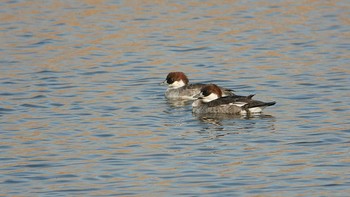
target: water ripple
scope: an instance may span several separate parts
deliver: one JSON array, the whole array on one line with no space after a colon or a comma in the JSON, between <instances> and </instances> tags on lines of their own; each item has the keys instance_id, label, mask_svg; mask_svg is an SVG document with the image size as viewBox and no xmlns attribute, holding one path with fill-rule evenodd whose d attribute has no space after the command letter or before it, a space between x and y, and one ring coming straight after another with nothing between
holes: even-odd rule
<instances>
[{"instance_id":1,"label":"water ripple","mask_svg":"<svg viewBox=\"0 0 350 197\"><path fill-rule=\"evenodd\" d=\"M6 1L1 3L1 11L0 110L0 189L2 195L11 196L183 196L345 196L349 194L349 145L350 126L349 75L347 33L349 29L345 15L347 8L345 1L334 2L312 1L275 2L253 0L232 2L205 2L190 1L165 3L120 1L97 3L93 1L52 2L48 1ZM215 83L233 89L240 95L256 94L255 98L268 101L276 100L278 104L267 109L259 116L196 115L191 112L191 101L169 101L164 98L165 87L159 85L170 71L184 71L192 82Z\"/></svg>"}]
</instances>

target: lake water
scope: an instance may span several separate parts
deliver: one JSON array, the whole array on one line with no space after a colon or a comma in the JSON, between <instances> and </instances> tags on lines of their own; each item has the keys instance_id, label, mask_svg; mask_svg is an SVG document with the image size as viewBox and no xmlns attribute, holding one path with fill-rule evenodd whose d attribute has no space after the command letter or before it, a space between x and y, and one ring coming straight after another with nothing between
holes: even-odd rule
<instances>
[{"instance_id":1,"label":"lake water","mask_svg":"<svg viewBox=\"0 0 350 197\"><path fill-rule=\"evenodd\" d=\"M29 1L9 0L0 2L0 196L349 196L350 189L350 1L266 1L169 1ZM165 87L159 85L170 71L184 71L192 82L211 82L234 89L238 95L256 94L255 98L264 101L277 101L276 105L266 109L263 115L249 118L217 116L198 117L191 114L191 103L168 102L164 97Z\"/></svg>"}]
</instances>

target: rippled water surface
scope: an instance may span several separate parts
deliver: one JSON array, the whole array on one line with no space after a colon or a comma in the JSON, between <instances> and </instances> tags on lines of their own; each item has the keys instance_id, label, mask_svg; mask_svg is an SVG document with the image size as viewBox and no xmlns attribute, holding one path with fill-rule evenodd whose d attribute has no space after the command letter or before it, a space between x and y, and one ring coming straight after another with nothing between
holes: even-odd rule
<instances>
[{"instance_id":1,"label":"rippled water surface","mask_svg":"<svg viewBox=\"0 0 350 197\"><path fill-rule=\"evenodd\" d=\"M0 196L251 196L348 196L350 192L350 63L349 59L350 45L350 1L314 1L310 0L292 1L143 1L31 1L9 0L0 2ZM276 105L266 109L263 115L254 117L194 116L191 112L191 103L168 102L164 97L165 87L159 85L170 71L184 71L192 82L212 82L234 89L239 94L256 94L255 98L266 101L277 101Z\"/></svg>"}]
</instances>

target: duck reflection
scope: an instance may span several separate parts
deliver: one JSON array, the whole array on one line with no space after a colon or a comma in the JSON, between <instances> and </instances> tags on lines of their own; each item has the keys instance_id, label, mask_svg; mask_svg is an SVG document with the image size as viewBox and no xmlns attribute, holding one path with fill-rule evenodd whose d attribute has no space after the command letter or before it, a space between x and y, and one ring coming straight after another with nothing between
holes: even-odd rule
<instances>
[{"instance_id":1,"label":"duck reflection","mask_svg":"<svg viewBox=\"0 0 350 197\"><path fill-rule=\"evenodd\" d=\"M191 105L193 102L192 100L176 99L177 100L173 99L167 99L167 104L171 106L172 107L182 107Z\"/></svg>"},{"instance_id":2,"label":"duck reflection","mask_svg":"<svg viewBox=\"0 0 350 197\"><path fill-rule=\"evenodd\" d=\"M195 113L191 114L198 119L200 121L204 123L207 123L215 125L222 126L222 122L228 120L239 119L243 119L247 120L252 119L273 119L275 118L271 115L263 114L245 115L226 114L193 114Z\"/></svg>"}]
</instances>

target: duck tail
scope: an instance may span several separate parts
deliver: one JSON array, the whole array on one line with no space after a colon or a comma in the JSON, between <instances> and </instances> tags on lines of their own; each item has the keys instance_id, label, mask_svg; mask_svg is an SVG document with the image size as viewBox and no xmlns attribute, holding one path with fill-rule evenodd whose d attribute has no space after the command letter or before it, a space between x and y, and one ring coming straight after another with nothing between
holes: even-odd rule
<instances>
[{"instance_id":1,"label":"duck tail","mask_svg":"<svg viewBox=\"0 0 350 197\"><path fill-rule=\"evenodd\" d=\"M274 101L270 102L266 102L265 101L264 106L271 106L276 104L276 102Z\"/></svg>"},{"instance_id":2,"label":"duck tail","mask_svg":"<svg viewBox=\"0 0 350 197\"><path fill-rule=\"evenodd\" d=\"M252 99L253 96L255 96L255 94L250 94L252 95L248 95L247 98L248 99Z\"/></svg>"}]
</instances>

